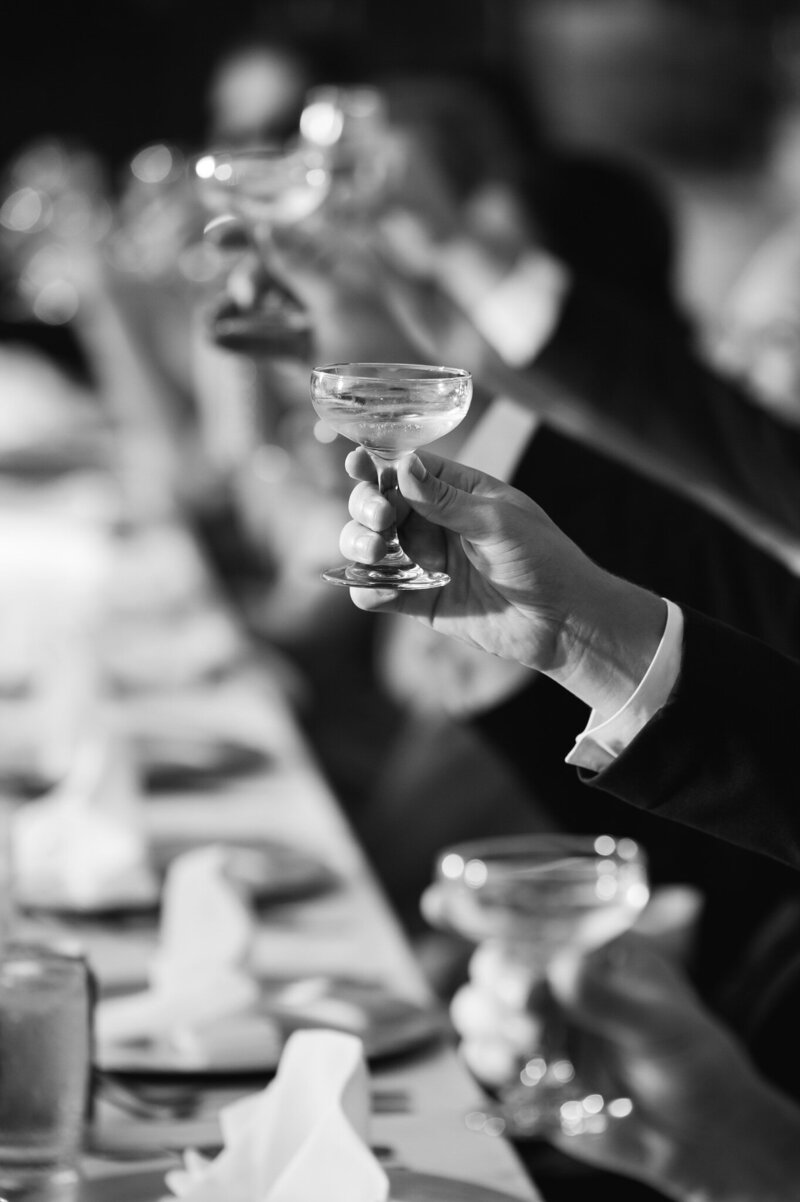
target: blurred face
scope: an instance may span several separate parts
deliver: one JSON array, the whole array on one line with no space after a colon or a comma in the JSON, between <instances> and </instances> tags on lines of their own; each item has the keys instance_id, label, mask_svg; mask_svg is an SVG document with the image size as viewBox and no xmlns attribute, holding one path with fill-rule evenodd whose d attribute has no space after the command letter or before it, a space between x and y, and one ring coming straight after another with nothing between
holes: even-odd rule
<instances>
[{"instance_id":1,"label":"blurred face","mask_svg":"<svg viewBox=\"0 0 800 1202\"><path fill-rule=\"evenodd\" d=\"M307 76L300 63L277 49L256 48L239 54L222 65L212 85L210 97L211 136L222 141L258 141L271 135L282 136L298 115L308 84Z\"/></svg>"},{"instance_id":2,"label":"blurred face","mask_svg":"<svg viewBox=\"0 0 800 1202\"><path fill-rule=\"evenodd\" d=\"M518 6L517 53L520 78L546 130L560 143L628 150L711 165L745 155L764 136L771 112L771 63L768 21L704 12L699 5L660 0L525 0Z\"/></svg>"}]
</instances>

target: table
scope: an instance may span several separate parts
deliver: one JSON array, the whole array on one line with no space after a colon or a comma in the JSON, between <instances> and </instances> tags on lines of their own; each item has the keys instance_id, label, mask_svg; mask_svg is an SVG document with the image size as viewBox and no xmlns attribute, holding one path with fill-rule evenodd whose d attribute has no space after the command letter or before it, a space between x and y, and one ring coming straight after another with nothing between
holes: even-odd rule
<instances>
[{"instance_id":1,"label":"table","mask_svg":"<svg viewBox=\"0 0 800 1202\"><path fill-rule=\"evenodd\" d=\"M418 1003L432 1002L419 967L292 715L279 662L249 649L244 642L221 678L177 681L172 686L137 690L109 703L115 721L125 731L143 724L162 729L189 727L246 739L266 753L268 762L262 770L208 790L163 793L142 803L145 826L153 839L279 839L319 857L340 879L336 890L296 901L262 915L257 934L253 968L268 975L359 973L359 966L396 993ZM483 1096L459 1062L451 1041L446 1039L403 1058L374 1066L371 1079L376 1104L371 1138L389 1165L454 1178L535 1201L537 1193L508 1144L467 1129L464 1113L481 1107ZM98 1102L96 1131L84 1165L88 1181L125 1176L146 1167L163 1168L171 1161L160 1149L217 1143L216 1107L247 1087L228 1088L222 1083L207 1095L205 1108L191 1119L138 1123L108 1100ZM121 929L97 923L77 926L39 917L37 927L80 936L103 989L141 983L157 940L155 927L137 926ZM206 603L230 620L211 588ZM189 537L177 527L170 537Z\"/></svg>"}]
</instances>

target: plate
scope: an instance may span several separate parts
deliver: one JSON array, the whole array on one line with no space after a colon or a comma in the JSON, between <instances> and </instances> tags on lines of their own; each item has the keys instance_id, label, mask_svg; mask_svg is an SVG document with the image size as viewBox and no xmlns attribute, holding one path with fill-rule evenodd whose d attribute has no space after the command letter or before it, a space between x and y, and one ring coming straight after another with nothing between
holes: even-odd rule
<instances>
[{"instance_id":1,"label":"plate","mask_svg":"<svg viewBox=\"0 0 800 1202\"><path fill-rule=\"evenodd\" d=\"M200 731L192 730L174 734L147 733L131 736L144 789L149 793L155 793L209 790L232 778L269 771L275 761L269 753L245 742ZM16 755L7 753L0 765L0 785L5 793L22 801L40 797L58 784L58 780L39 771L31 761L31 749L21 747Z\"/></svg>"},{"instance_id":2,"label":"plate","mask_svg":"<svg viewBox=\"0 0 800 1202\"><path fill-rule=\"evenodd\" d=\"M449 1028L443 1013L390 993L378 982L322 976L296 980L264 980L261 1006L256 1011L225 1021L217 1053L211 1047L207 1063L190 1063L167 1048L154 1043L122 1043L97 1046L96 1065L102 1072L123 1076L223 1078L272 1075L276 1071L285 1040L294 1030L323 1027L358 1035L363 1041L365 1056L371 1063L407 1054L442 1038ZM259 1016L269 1021L276 1035L259 1039L252 1035ZM236 1049L236 1025L241 1029L244 1040ZM253 1045L258 1041L259 1050L254 1056Z\"/></svg>"},{"instance_id":3,"label":"plate","mask_svg":"<svg viewBox=\"0 0 800 1202\"><path fill-rule=\"evenodd\" d=\"M143 735L135 737L135 749L145 788L151 793L212 788L230 777L253 774L267 770L273 762L269 754L247 743L193 732L181 735Z\"/></svg>"},{"instance_id":4,"label":"plate","mask_svg":"<svg viewBox=\"0 0 800 1202\"><path fill-rule=\"evenodd\" d=\"M390 1185L390 1202L520 1202L519 1198L475 1182L429 1174L423 1174L404 1169L391 1168L386 1170ZM164 1177L165 1169L127 1174L123 1176L81 1181L73 1202L156 1202L165 1197L172 1197L166 1187Z\"/></svg>"}]
</instances>

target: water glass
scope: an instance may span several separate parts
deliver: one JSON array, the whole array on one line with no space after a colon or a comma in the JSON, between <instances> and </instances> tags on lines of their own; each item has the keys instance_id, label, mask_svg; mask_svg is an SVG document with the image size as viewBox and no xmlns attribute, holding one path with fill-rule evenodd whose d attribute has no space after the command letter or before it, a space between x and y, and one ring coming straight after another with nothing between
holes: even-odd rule
<instances>
[{"instance_id":1,"label":"water glass","mask_svg":"<svg viewBox=\"0 0 800 1202\"><path fill-rule=\"evenodd\" d=\"M65 1184L75 1180L89 1098L91 1071L91 988L87 964L81 956L53 946L11 941L0 959L0 1194L9 1199L36 1188Z\"/></svg>"}]
</instances>

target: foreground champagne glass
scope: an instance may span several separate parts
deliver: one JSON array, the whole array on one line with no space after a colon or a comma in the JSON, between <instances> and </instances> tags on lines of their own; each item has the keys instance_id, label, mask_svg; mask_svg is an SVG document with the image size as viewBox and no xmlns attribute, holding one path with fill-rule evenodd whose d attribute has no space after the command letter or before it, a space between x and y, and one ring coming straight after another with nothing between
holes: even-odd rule
<instances>
[{"instance_id":1,"label":"foreground champagne glass","mask_svg":"<svg viewBox=\"0 0 800 1202\"><path fill-rule=\"evenodd\" d=\"M537 1017L538 1037L518 1063L516 1077L499 1088L493 1113L473 1115L470 1126L519 1139L538 1137L557 1130L570 1134L603 1130L610 1117L623 1117L631 1108L630 1100L601 1093L601 1081L580 1081L574 1061L576 1036L565 1029L547 987L547 968L554 955L567 947L587 951L616 937L632 925L649 898L644 854L632 839L603 836L549 834L489 839L450 846L440 854L436 869L443 925L478 943L493 943L511 988L530 998L531 1013Z\"/></svg>"},{"instance_id":2,"label":"foreground champagne glass","mask_svg":"<svg viewBox=\"0 0 800 1202\"><path fill-rule=\"evenodd\" d=\"M464 369L435 366L379 363L344 363L314 368L311 378L311 399L316 412L334 430L364 447L376 466L380 491L386 495L397 487L396 465L401 459L454 429L467 413L472 395L472 378ZM446 573L425 570L403 551L394 526L385 535L388 545L387 554L375 565L347 564L322 573L325 580L337 586L410 590L443 587L450 579Z\"/></svg>"}]
</instances>

